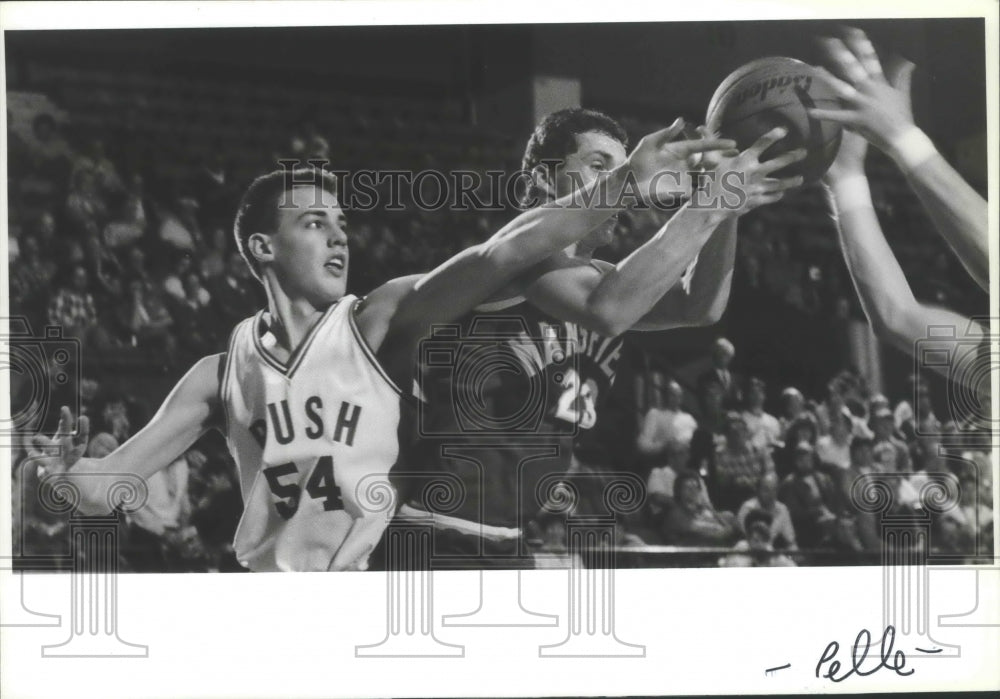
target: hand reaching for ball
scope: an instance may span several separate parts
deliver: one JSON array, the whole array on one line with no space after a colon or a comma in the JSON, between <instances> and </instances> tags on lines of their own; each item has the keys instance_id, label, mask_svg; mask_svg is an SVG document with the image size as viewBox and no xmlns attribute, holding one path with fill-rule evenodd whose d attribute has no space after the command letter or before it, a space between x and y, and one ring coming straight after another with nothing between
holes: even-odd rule
<instances>
[{"instance_id":1,"label":"hand reaching for ball","mask_svg":"<svg viewBox=\"0 0 1000 699\"><path fill-rule=\"evenodd\" d=\"M807 151L801 148L792 150L767 160L762 160L762 155L789 134L786 129L779 127L769 131L756 140L748 149L731 156L714 154L704 157L701 164L707 177L703 178L701 190L692 197L692 206L698 208L705 206L717 206L722 217L740 216L760 206L780 201L786 192L803 184L804 176L774 177L775 173L806 158Z\"/></svg>"},{"instance_id":2,"label":"hand reaching for ball","mask_svg":"<svg viewBox=\"0 0 1000 699\"><path fill-rule=\"evenodd\" d=\"M814 118L834 122L858 133L881 150L890 154L898 138L914 126L910 94L912 73L915 67L913 63L903 60L894 61L885 72L873 45L862 30L847 27L844 31L844 38L823 38L820 42L830 70L818 68L844 105L844 109L809 109L808 113Z\"/></svg>"}]
</instances>

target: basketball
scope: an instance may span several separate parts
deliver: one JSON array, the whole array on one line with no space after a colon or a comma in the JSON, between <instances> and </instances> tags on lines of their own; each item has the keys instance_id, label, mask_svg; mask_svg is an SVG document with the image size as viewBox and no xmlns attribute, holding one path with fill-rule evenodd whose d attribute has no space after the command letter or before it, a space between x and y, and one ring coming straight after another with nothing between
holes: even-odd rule
<instances>
[{"instance_id":1,"label":"basketball","mask_svg":"<svg viewBox=\"0 0 1000 699\"><path fill-rule=\"evenodd\" d=\"M803 176L805 182L815 182L826 172L836 156L840 143L842 130L840 125L811 118L806 108L839 108L840 104L831 88L819 72L805 62L785 57L766 57L746 64L729 75L716 90L709 104L705 124L715 136L734 139L741 151L750 146L761 136L772 129L780 126L788 128L788 136L772 146L761 157L765 161L793 149L804 147L809 151L805 159L775 173L777 177Z\"/></svg>"}]
</instances>

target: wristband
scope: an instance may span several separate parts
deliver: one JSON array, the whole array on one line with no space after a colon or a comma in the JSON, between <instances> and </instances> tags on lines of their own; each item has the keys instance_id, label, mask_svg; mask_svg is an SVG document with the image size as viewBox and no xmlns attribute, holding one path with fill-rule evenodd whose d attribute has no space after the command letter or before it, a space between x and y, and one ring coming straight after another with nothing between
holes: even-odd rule
<instances>
[{"instance_id":1,"label":"wristband","mask_svg":"<svg viewBox=\"0 0 1000 699\"><path fill-rule=\"evenodd\" d=\"M936 154L937 150L930 138L920 129L916 125L912 125L892 140L889 145L890 153L902 170L907 173L915 169Z\"/></svg>"},{"instance_id":2,"label":"wristband","mask_svg":"<svg viewBox=\"0 0 1000 699\"><path fill-rule=\"evenodd\" d=\"M838 217L849 211L864 209L874 210L874 208L867 177L860 174L848 176L833 183L830 188L833 193Z\"/></svg>"}]
</instances>

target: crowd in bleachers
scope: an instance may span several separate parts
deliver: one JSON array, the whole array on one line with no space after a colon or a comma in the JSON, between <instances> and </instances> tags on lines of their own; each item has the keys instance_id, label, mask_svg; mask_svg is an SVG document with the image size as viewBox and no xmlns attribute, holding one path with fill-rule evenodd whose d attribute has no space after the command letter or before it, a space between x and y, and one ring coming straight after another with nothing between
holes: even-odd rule
<instances>
[{"instance_id":1,"label":"crowd in bleachers","mask_svg":"<svg viewBox=\"0 0 1000 699\"><path fill-rule=\"evenodd\" d=\"M263 292L236 251L230 226L239 196L251 177L273 168L278 157L329 159L341 167L516 169L519 153L511 142L468 126L458 104L401 99L375 109L372 100L357 96L318 104L314 116L284 122L275 106L281 95L244 86L207 85L195 96L199 83L138 75L112 80L94 71L89 85L80 71L34 65L9 84L9 88L46 94L70 115L67 122L46 113L33 115L29 132L8 130L10 308L36 329L55 324L80 342L84 380L63 390L76 391L92 423L89 455L107 453L128 438L152 413L173 383L198 356L223 350L231 326L263 305ZM638 542L751 547L875 549L871 521L851 507L849 477L867 471L912 471L911 482L935 464L919 438L901 439L898 409L887 434L883 405L866 394L860 376L840 376L825 401L814 406L793 389L786 390L787 410L776 419L762 412L764 385L755 381L745 387L710 379L699 383L699 418L681 416L674 387L658 391L635 444L648 469L650 503L626 532ZM238 570L229 546L241 507L233 466L220 438L205 438L151 483L151 505L125 525L123 568L129 570ZM832 238L814 233L828 227L816 189L803 192L792 207L756 213L743 223L737 267L738 287L812 316L855 314L854 297ZM513 209L480 213L406 208L400 212L372 211L351 216L351 291L359 294L394 276L421 271L488 235L513 215ZM904 267L920 271L920 293L957 308L970 302L948 255L900 254ZM14 518L25 553L48 553L66 548L66 521L35 507ZM651 233L641 214L622 215L609 259L622 257ZM971 516L937 522L960 549L980 522ZM23 449L15 460L15 495L30 492L37 475L22 466ZM912 217L913 207L894 209L882 197L883 216ZM26 390L12 374L12 395Z\"/></svg>"}]
</instances>

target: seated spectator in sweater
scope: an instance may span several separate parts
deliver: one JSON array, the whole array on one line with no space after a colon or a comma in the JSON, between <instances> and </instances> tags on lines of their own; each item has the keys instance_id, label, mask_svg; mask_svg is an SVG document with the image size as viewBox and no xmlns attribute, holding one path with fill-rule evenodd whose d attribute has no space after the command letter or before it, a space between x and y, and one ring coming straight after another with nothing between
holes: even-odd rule
<instances>
[{"instance_id":1,"label":"seated spectator in sweater","mask_svg":"<svg viewBox=\"0 0 1000 699\"><path fill-rule=\"evenodd\" d=\"M807 442L800 442L794 449L794 471L783 480L779 488L779 498L788 508L800 546L807 548L832 544L837 535L839 500L835 485L830 478L815 468L815 449Z\"/></svg>"},{"instance_id":2,"label":"seated spectator in sweater","mask_svg":"<svg viewBox=\"0 0 1000 699\"><path fill-rule=\"evenodd\" d=\"M796 456L796 449L800 443L805 442L815 449L818 439L818 432L814 419L810 413L804 411L800 418L789 424L783 436L783 447L775 454L776 469L780 477L784 477L794 472L794 464Z\"/></svg>"},{"instance_id":3,"label":"seated spectator in sweater","mask_svg":"<svg viewBox=\"0 0 1000 699\"><path fill-rule=\"evenodd\" d=\"M89 276L85 268L79 265L72 268L64 283L59 286L48 307L48 324L61 327L66 335L84 340L89 339L97 325L98 316L94 301L89 289Z\"/></svg>"},{"instance_id":4,"label":"seated spectator in sweater","mask_svg":"<svg viewBox=\"0 0 1000 699\"><path fill-rule=\"evenodd\" d=\"M779 484L777 476L772 472L761 477L757 486L757 494L743 503L738 512L737 519L744 531L748 533L747 522L747 516L752 512L764 512L770 517L770 535L768 543L778 549L795 549L797 546L794 528L788 508L777 499Z\"/></svg>"},{"instance_id":5,"label":"seated spectator in sweater","mask_svg":"<svg viewBox=\"0 0 1000 699\"><path fill-rule=\"evenodd\" d=\"M686 546L729 546L738 541L741 535L734 515L730 512L718 512L705 500L701 478L697 473L686 471L677 475L674 485L674 506L669 510L662 529L664 540L671 544Z\"/></svg>"},{"instance_id":6,"label":"seated spectator in sweater","mask_svg":"<svg viewBox=\"0 0 1000 699\"><path fill-rule=\"evenodd\" d=\"M830 422L828 432L817 439L816 446L816 453L822 467L830 467L838 469L847 469L850 465L850 446L852 438L853 422L852 416L847 406L842 406L838 415ZM824 472L830 472L830 468L824 468Z\"/></svg>"},{"instance_id":7,"label":"seated spectator in sweater","mask_svg":"<svg viewBox=\"0 0 1000 699\"><path fill-rule=\"evenodd\" d=\"M736 511L744 501L753 496L760 478L766 474L774 472L774 465L768 452L760 449L751 444L748 431L742 415L733 411L728 414L725 435L725 442L722 448L717 448L711 456L708 467L709 476L707 482L709 495L716 506L723 510Z\"/></svg>"},{"instance_id":8,"label":"seated spectator in sweater","mask_svg":"<svg viewBox=\"0 0 1000 699\"><path fill-rule=\"evenodd\" d=\"M746 538L738 542L734 547L735 552L719 559L719 567L792 567L796 565L791 559L780 553L776 553L771 541L771 533L773 524L771 514L758 510L753 510L747 514L745 528Z\"/></svg>"},{"instance_id":9,"label":"seated spectator in sweater","mask_svg":"<svg viewBox=\"0 0 1000 699\"><path fill-rule=\"evenodd\" d=\"M911 464L908 446L894 435L895 426L893 413L888 407L879 407L871 417L870 426L874 434L873 450L877 467L881 472L890 473L907 473L911 471Z\"/></svg>"},{"instance_id":10,"label":"seated spectator in sweater","mask_svg":"<svg viewBox=\"0 0 1000 699\"><path fill-rule=\"evenodd\" d=\"M749 431L751 444L762 450L769 450L782 442L782 434L780 424L777 418L765 412L764 407L767 395L766 390L766 384L761 378L753 377L749 381L747 393L747 408L743 413L743 417Z\"/></svg>"}]
</instances>

